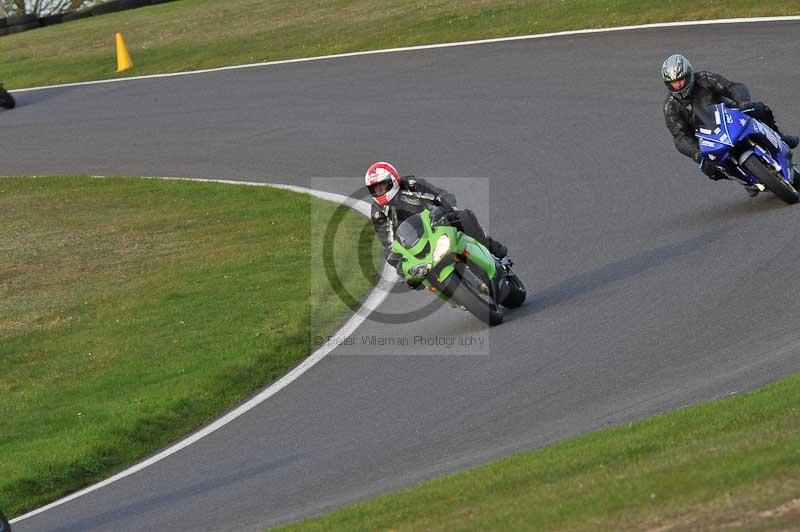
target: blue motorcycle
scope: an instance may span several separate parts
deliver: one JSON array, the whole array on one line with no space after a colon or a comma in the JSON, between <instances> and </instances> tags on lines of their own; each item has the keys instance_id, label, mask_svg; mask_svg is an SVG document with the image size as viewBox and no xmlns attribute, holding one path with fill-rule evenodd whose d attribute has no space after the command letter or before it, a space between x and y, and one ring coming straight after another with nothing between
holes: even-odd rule
<instances>
[{"instance_id":1,"label":"blue motorcycle","mask_svg":"<svg viewBox=\"0 0 800 532\"><path fill-rule=\"evenodd\" d=\"M800 186L800 174L793 165L791 151L776 132L760 121L746 114L747 108L739 109L730 106L735 103L729 100L694 111L700 125L696 131L702 157L711 161L731 179L761 191L769 190L785 202L794 204L800 201L800 195L797 190Z\"/></svg>"}]
</instances>

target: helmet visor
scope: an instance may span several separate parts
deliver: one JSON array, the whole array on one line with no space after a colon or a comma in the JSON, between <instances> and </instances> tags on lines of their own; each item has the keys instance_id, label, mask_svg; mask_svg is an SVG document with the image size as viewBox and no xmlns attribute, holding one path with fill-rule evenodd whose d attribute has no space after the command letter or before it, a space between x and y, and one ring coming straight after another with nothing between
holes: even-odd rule
<instances>
[{"instance_id":1,"label":"helmet visor","mask_svg":"<svg viewBox=\"0 0 800 532\"><path fill-rule=\"evenodd\" d=\"M376 183L369 186L370 193L374 197L379 197L384 195L390 190L391 186L391 181L381 181Z\"/></svg>"},{"instance_id":2,"label":"helmet visor","mask_svg":"<svg viewBox=\"0 0 800 532\"><path fill-rule=\"evenodd\" d=\"M674 91L679 91L685 88L687 83L687 79L684 75L684 77L678 78L669 82L669 87Z\"/></svg>"}]
</instances>

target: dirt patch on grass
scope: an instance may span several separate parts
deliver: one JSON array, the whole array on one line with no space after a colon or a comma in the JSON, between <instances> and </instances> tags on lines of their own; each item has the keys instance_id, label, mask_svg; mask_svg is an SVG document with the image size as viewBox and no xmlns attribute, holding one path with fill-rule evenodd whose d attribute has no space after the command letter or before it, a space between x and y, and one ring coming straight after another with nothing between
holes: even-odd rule
<instances>
[{"instance_id":1,"label":"dirt patch on grass","mask_svg":"<svg viewBox=\"0 0 800 532\"><path fill-rule=\"evenodd\" d=\"M635 526L635 520L617 530L644 530L651 532L721 531L742 529L751 530L800 530L800 479L776 480L759 483L720 496L709 503L692 507L686 510L681 515L659 520L662 522ZM785 501L776 505L775 500Z\"/></svg>"}]
</instances>

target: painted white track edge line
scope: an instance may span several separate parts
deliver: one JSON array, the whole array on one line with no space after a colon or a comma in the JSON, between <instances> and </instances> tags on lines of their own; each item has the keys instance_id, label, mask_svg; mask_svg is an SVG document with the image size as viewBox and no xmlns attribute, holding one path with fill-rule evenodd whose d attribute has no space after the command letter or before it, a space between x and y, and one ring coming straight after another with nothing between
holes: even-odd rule
<instances>
[{"instance_id":1,"label":"painted white track edge line","mask_svg":"<svg viewBox=\"0 0 800 532\"><path fill-rule=\"evenodd\" d=\"M238 65L189 71L99 80L17 89L8 91L14 93L29 92L50 89L122 82L209 73L222 71L326 60L371 55L433 49L539 39L567 36L625 31L648 29L692 26L770 22L800 21L800 15L758 17L723 19L681 21L577 30L571 30L548 33L445 43L354 52Z\"/></svg>"},{"instance_id":2,"label":"painted white track edge line","mask_svg":"<svg viewBox=\"0 0 800 532\"><path fill-rule=\"evenodd\" d=\"M339 345L334 341L328 341L320 347L287 374L235 409L182 440L158 453L106 479L44 506L11 520L12 525L93 492L140 471L176 453L226 425L260 404L290 384L334 350ZM255 186L265 186L308 194L318 198L345 205L368 217L371 213L369 204L360 200L355 201L343 195L291 185L286 185L227 180L169 177L146 177L150 179L181 180ZM362 306L367 312L357 311L339 330L332 334L333 338L349 337L368 316L370 310L375 308L387 297L393 277L394 270L385 266L379 284L372 290Z\"/></svg>"}]
</instances>

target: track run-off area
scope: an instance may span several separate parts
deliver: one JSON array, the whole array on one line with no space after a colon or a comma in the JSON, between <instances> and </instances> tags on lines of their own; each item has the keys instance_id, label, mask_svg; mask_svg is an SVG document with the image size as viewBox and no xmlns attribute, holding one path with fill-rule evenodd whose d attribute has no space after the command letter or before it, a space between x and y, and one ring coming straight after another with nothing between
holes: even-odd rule
<instances>
[{"instance_id":1,"label":"track run-off area","mask_svg":"<svg viewBox=\"0 0 800 532\"><path fill-rule=\"evenodd\" d=\"M734 183L712 183L674 149L662 115L664 91L659 72L662 59L675 52L686 53L697 69L711 69L750 86L754 98L769 102L785 132L800 132L800 111L793 105L799 78L795 54L800 25L796 20L753 23L663 27L426 49L14 93L19 107L3 115L4 174L164 175L293 184L348 195L361 186L364 169L375 160L390 160L404 173L435 177L487 223L491 233L508 245L529 292L527 305L508 315L503 325L489 332L467 314L443 308L425 320L396 324L367 319L353 334L357 342L337 348L282 391L216 431L141 471L52 509L14 523L14 531L187 530L254 530L312 515L518 451L536 448L565 438L756 387L800 371L797 284L800 273L799 211L766 193L752 200ZM444 346L374 346L361 338L417 338L483 339L480 352L463 352ZM394 293L379 308L384 313L414 310L427 294Z\"/></svg>"}]
</instances>

